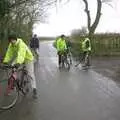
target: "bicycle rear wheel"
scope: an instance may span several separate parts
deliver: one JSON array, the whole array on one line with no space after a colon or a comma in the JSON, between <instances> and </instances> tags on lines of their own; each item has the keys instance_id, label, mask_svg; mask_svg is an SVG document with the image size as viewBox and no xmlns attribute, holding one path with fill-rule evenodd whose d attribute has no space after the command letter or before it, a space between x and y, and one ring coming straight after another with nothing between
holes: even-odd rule
<instances>
[{"instance_id":1,"label":"bicycle rear wheel","mask_svg":"<svg viewBox=\"0 0 120 120\"><path fill-rule=\"evenodd\" d=\"M0 109L2 110L6 110L12 107L16 104L19 94L18 90L17 83L14 79L15 78L10 77L9 82L9 84L7 79L5 80L0 81Z\"/></svg>"},{"instance_id":2,"label":"bicycle rear wheel","mask_svg":"<svg viewBox=\"0 0 120 120\"><path fill-rule=\"evenodd\" d=\"M70 70L70 64L66 56L62 55L61 59L62 63L62 68L65 69Z\"/></svg>"},{"instance_id":3,"label":"bicycle rear wheel","mask_svg":"<svg viewBox=\"0 0 120 120\"><path fill-rule=\"evenodd\" d=\"M84 61L85 66L88 66L89 64L89 57L88 53L85 57L85 63Z\"/></svg>"}]
</instances>

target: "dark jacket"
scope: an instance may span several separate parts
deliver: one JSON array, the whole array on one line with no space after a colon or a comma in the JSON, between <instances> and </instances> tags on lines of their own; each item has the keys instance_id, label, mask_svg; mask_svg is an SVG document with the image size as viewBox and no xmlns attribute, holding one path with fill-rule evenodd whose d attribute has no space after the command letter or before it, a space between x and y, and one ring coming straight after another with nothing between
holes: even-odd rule
<instances>
[{"instance_id":1,"label":"dark jacket","mask_svg":"<svg viewBox=\"0 0 120 120\"><path fill-rule=\"evenodd\" d=\"M71 42L67 40L66 42L67 48L71 48L72 46Z\"/></svg>"},{"instance_id":2,"label":"dark jacket","mask_svg":"<svg viewBox=\"0 0 120 120\"><path fill-rule=\"evenodd\" d=\"M36 38L33 37L30 41L30 47L33 48L39 48L39 40L40 39Z\"/></svg>"}]
</instances>

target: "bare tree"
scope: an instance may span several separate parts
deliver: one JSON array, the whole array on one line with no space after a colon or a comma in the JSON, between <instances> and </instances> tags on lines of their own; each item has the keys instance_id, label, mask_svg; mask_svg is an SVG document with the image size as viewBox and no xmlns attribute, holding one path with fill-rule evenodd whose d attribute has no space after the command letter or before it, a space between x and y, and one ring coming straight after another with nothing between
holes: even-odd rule
<instances>
[{"instance_id":1,"label":"bare tree","mask_svg":"<svg viewBox=\"0 0 120 120\"><path fill-rule=\"evenodd\" d=\"M81 0L84 2L85 6L84 12L85 10L87 17L87 26L88 30L89 34L88 32L89 36L92 36L94 33L99 23L101 16L102 12L101 14L102 4L106 3L104 4L106 4L112 7L113 7L111 4L112 0L96 0L97 2L97 10L95 19L93 23L92 24L91 20L92 22L89 8L89 5L88 0ZM66 1L64 0L58 0L61 2L62 1ZM67 0L68 3L70 0Z\"/></svg>"},{"instance_id":2,"label":"bare tree","mask_svg":"<svg viewBox=\"0 0 120 120\"><path fill-rule=\"evenodd\" d=\"M83 1L85 5L85 10L87 17L87 25L89 33L89 37L91 37L94 33L97 27L100 20L101 14L102 5L103 3L107 3L108 5L112 5L109 3L113 0L97 0L97 11L95 19L93 23L91 23L91 20L90 11L88 7L89 5L87 0L83 0Z\"/></svg>"},{"instance_id":3,"label":"bare tree","mask_svg":"<svg viewBox=\"0 0 120 120\"><path fill-rule=\"evenodd\" d=\"M0 44L2 44L0 51L5 48L7 43L6 39L7 39L9 32L14 31L21 37L22 37L26 40L29 40L29 38L32 33L33 26L35 22L40 21L41 21L44 16L46 16L46 12L49 7L54 6L55 6L56 0L0 0Z\"/></svg>"},{"instance_id":4,"label":"bare tree","mask_svg":"<svg viewBox=\"0 0 120 120\"><path fill-rule=\"evenodd\" d=\"M4 31L8 30L9 28L13 28L14 25L20 29L22 24L26 24L31 23L32 26L36 21L40 21L44 19L41 19L45 16L47 8L52 6L55 5L56 0L0 0L0 29L1 27L0 31L0 35L1 33L0 37L4 35L1 35L5 33Z\"/></svg>"}]
</instances>

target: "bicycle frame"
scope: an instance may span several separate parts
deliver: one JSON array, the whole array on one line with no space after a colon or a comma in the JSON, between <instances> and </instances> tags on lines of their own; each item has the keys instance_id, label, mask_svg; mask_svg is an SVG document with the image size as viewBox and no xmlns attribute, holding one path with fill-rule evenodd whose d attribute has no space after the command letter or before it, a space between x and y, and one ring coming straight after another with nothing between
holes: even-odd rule
<instances>
[{"instance_id":1,"label":"bicycle frame","mask_svg":"<svg viewBox=\"0 0 120 120\"><path fill-rule=\"evenodd\" d=\"M90 52L88 51L87 50L86 54L82 53L82 59L80 59L78 64L75 65L76 68L79 64L83 63L84 65L83 64L84 67L89 65L87 65L89 61L89 56Z\"/></svg>"},{"instance_id":2,"label":"bicycle frame","mask_svg":"<svg viewBox=\"0 0 120 120\"><path fill-rule=\"evenodd\" d=\"M25 71L25 67L24 65L22 69L18 69L13 66L8 66L5 68L10 69L12 69L8 77L8 84L6 92L6 94L9 94L10 92L14 87L14 82L18 83L17 84L18 90L21 90L21 88L23 81L21 81L20 85L19 82L17 76L18 78L17 73L20 71L22 71L22 76L20 77L23 77L23 73L25 76L27 73L26 69Z\"/></svg>"},{"instance_id":3,"label":"bicycle frame","mask_svg":"<svg viewBox=\"0 0 120 120\"><path fill-rule=\"evenodd\" d=\"M29 92L29 87L28 89L29 85L28 87L29 83L29 77L31 80L31 78L27 73L26 68L25 70L25 66L24 66L20 69L18 69L13 66L7 66L6 69L11 69L11 73L9 74L8 81L6 81L6 86L4 86L3 91L1 95L2 97L0 98L2 98L0 102L0 109L4 110L8 109L12 107L16 104L19 94L19 91L24 95ZM19 74L23 76L20 76L20 81L18 77L19 72L22 72L22 74ZM26 78L28 79L25 79Z\"/></svg>"},{"instance_id":4,"label":"bicycle frame","mask_svg":"<svg viewBox=\"0 0 120 120\"><path fill-rule=\"evenodd\" d=\"M6 92L6 94L9 94L10 92L14 87L14 83L17 79L17 72L16 68L12 67L14 68L11 67L12 70L10 75L8 79L8 84Z\"/></svg>"}]
</instances>

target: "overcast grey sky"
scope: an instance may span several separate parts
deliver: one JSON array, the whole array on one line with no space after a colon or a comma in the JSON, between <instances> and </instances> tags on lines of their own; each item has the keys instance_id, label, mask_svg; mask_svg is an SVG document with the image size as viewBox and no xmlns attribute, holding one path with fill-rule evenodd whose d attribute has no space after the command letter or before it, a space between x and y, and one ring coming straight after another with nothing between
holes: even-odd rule
<instances>
[{"instance_id":1,"label":"overcast grey sky","mask_svg":"<svg viewBox=\"0 0 120 120\"><path fill-rule=\"evenodd\" d=\"M87 25L87 20L86 15L84 11L84 2L83 4L82 0L70 0L70 2L64 5L62 3L59 7L57 15L56 13L56 9L54 8L49 10L50 15L49 18L49 24L46 24L40 23L36 25L35 25L34 29L34 33L36 33L41 36L55 36L61 34L69 34L72 29L78 29L82 27ZM102 15L98 26L96 30L96 32L120 32L120 0L113 0L112 4L113 8L106 4L103 4L102 9ZM96 1L98 0L88 0L89 4L89 8L91 12L92 20L94 20L96 13Z\"/></svg>"}]
</instances>

